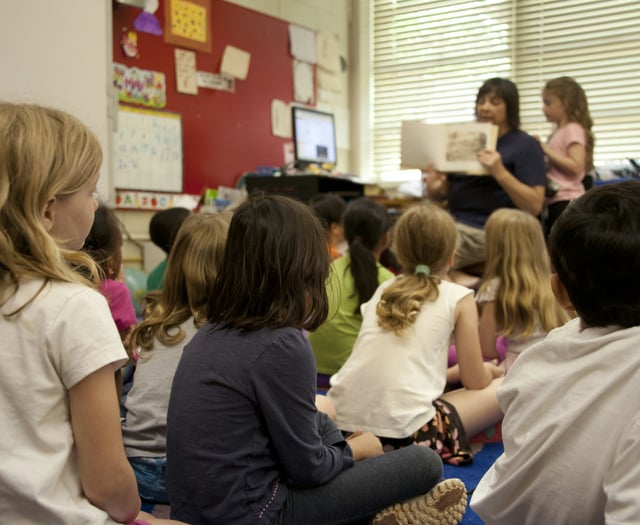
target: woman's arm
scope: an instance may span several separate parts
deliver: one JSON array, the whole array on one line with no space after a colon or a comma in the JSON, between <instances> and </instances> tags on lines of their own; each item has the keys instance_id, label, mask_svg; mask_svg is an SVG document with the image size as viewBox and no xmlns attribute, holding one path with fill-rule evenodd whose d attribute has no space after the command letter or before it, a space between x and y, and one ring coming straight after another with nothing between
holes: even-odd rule
<instances>
[{"instance_id":1,"label":"woman's arm","mask_svg":"<svg viewBox=\"0 0 640 525\"><path fill-rule=\"evenodd\" d=\"M485 388L495 377L499 377L504 373L501 369L490 363L483 363L478 328L478 317L476 304L472 295L467 295L457 303L455 314L456 318L454 333L461 381L463 386L468 389L477 390Z\"/></svg>"},{"instance_id":2,"label":"woman's arm","mask_svg":"<svg viewBox=\"0 0 640 525\"><path fill-rule=\"evenodd\" d=\"M489 169L492 176L505 191L517 207L536 216L539 215L543 207L545 188L543 185L537 186L530 186L521 181L504 167L500 153L493 150L484 150L478 153L478 160Z\"/></svg>"},{"instance_id":3,"label":"woman's arm","mask_svg":"<svg viewBox=\"0 0 640 525\"><path fill-rule=\"evenodd\" d=\"M69 389L69 399L72 425L76 446L82 487L86 496L92 504L102 509L117 523L127 523L134 520L140 510L140 499L138 495L136 480L125 454L122 440L119 411L116 397L113 366L107 365L94 372Z\"/></svg>"}]
</instances>

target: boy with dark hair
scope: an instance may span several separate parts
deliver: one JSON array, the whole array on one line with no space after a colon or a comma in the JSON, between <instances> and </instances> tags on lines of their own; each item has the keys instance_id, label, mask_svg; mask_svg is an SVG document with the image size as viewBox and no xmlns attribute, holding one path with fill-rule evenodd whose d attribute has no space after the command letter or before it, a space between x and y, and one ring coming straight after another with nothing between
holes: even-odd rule
<instances>
[{"instance_id":1,"label":"boy with dark hair","mask_svg":"<svg viewBox=\"0 0 640 525\"><path fill-rule=\"evenodd\" d=\"M191 211L185 208L178 207L157 211L150 220L149 231L151 241L168 255L178 230L186 218L191 215ZM162 290L167 263L167 258L164 258L150 273L147 279L147 291Z\"/></svg>"},{"instance_id":2,"label":"boy with dark hair","mask_svg":"<svg viewBox=\"0 0 640 525\"><path fill-rule=\"evenodd\" d=\"M638 270L640 263L640 182L630 181L601 186L591 190L570 204L554 225L550 239L551 259L556 272L552 278L554 293L564 308L575 310L577 317L549 334L545 340L526 350L511 368L498 392L498 397L505 416L503 423L504 453L482 479L473 496L471 506L487 524L525 524L558 523L587 525L604 523L637 524L640 516L640 398L637 391L640 380L640 300Z\"/></svg>"}]
</instances>

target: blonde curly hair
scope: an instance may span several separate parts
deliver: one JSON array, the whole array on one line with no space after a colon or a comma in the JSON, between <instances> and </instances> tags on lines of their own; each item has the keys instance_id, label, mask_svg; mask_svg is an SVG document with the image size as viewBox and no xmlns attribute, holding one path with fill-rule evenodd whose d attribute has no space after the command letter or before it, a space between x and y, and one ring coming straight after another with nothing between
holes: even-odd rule
<instances>
[{"instance_id":1,"label":"blonde curly hair","mask_svg":"<svg viewBox=\"0 0 640 525\"><path fill-rule=\"evenodd\" d=\"M404 271L384 291L376 308L379 326L400 336L414 323L423 303L436 300L439 294L440 277L446 270L452 259L455 250L457 233L454 221L447 211L434 204L426 203L412 206L402 214L394 226L394 236L392 250ZM416 267L422 265L428 266L428 272L420 271L416 274Z\"/></svg>"}]
</instances>

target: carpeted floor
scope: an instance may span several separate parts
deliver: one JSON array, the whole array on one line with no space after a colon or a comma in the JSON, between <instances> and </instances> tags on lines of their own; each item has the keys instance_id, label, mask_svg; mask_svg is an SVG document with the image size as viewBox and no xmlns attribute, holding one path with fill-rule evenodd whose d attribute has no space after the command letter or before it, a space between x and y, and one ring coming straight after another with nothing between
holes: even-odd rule
<instances>
[{"instance_id":1,"label":"carpeted floor","mask_svg":"<svg viewBox=\"0 0 640 525\"><path fill-rule=\"evenodd\" d=\"M466 487L467 491L470 496L484 474L504 450L502 442L497 442L493 443L485 443L480 451L475 454L473 464L464 466L458 466L444 465L444 478L458 478L462 480ZM460 525L484 525L484 523L469 506Z\"/></svg>"}]
</instances>

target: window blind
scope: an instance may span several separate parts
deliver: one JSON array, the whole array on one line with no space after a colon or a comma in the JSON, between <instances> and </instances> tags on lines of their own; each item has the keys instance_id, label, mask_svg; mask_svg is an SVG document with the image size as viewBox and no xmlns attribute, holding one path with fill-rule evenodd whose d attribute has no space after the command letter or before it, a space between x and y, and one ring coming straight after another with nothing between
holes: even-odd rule
<instances>
[{"instance_id":1,"label":"window blind","mask_svg":"<svg viewBox=\"0 0 640 525\"><path fill-rule=\"evenodd\" d=\"M640 37L635 21L640 20L640 2L632 0L518 0L515 37L515 79L521 96L521 117L523 129L546 138L552 128L542 113L541 91L546 81L559 76L571 76L585 89L594 124L593 131L595 138L594 159L596 167L620 162L630 157L636 159L640 158Z\"/></svg>"},{"instance_id":2,"label":"window blind","mask_svg":"<svg viewBox=\"0 0 640 525\"><path fill-rule=\"evenodd\" d=\"M573 76L586 90L593 119L596 144L594 155L596 165L632 157L640 157L640 39L633 20L640 20L640 3L635 0L482 0L464 2L441 0L376 0L370 4L371 35L370 94L359 99L370 102L370 150L371 166L379 181L397 179L400 168L400 122L405 119L423 118L433 122L453 122L473 120L476 91L485 79L496 76L508 77L517 83L520 92L522 129L545 137L551 129L542 112L541 91L545 81L557 76ZM368 9L361 1L360 9Z\"/></svg>"}]
</instances>

